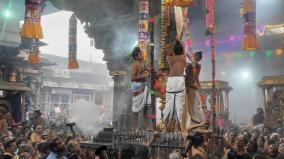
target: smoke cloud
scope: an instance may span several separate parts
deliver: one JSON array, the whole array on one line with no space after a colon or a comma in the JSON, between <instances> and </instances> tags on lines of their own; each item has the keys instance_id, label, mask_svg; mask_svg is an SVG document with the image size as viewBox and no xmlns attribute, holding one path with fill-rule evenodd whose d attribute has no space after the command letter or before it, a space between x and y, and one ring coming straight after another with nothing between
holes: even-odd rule
<instances>
[{"instance_id":1,"label":"smoke cloud","mask_svg":"<svg viewBox=\"0 0 284 159\"><path fill-rule=\"evenodd\" d=\"M96 105L92 103L82 99L80 99L73 104L72 108L72 112L70 120L70 122L75 122L77 127L86 135L95 136L104 128L105 124L102 119L103 119L103 117L101 113L98 110Z\"/></svg>"},{"instance_id":2,"label":"smoke cloud","mask_svg":"<svg viewBox=\"0 0 284 159\"><path fill-rule=\"evenodd\" d=\"M131 28L123 26L118 29L116 29L114 36L113 48L113 52L114 52L116 56L122 56L122 55L126 56L131 53L132 50L135 45L137 40L138 40L138 34L136 29Z\"/></svg>"}]
</instances>

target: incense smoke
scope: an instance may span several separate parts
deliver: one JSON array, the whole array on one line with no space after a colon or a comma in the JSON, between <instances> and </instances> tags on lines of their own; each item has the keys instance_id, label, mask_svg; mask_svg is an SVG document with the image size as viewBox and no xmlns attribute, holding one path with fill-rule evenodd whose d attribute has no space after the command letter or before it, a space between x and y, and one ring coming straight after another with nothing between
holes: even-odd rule
<instances>
[{"instance_id":1,"label":"incense smoke","mask_svg":"<svg viewBox=\"0 0 284 159\"><path fill-rule=\"evenodd\" d=\"M103 118L101 113L98 110L96 105L92 103L82 99L80 99L73 104L72 109L72 114L70 120L71 122L75 122L77 127L85 134L95 136L100 131L103 129L106 123L103 123L102 118Z\"/></svg>"},{"instance_id":2,"label":"incense smoke","mask_svg":"<svg viewBox=\"0 0 284 159\"><path fill-rule=\"evenodd\" d=\"M138 35L137 30L136 30L132 28L125 27L121 27L121 28L116 30L114 36L113 48L113 52L114 52L116 56L128 56L131 52L134 47L136 42L138 39Z\"/></svg>"}]
</instances>

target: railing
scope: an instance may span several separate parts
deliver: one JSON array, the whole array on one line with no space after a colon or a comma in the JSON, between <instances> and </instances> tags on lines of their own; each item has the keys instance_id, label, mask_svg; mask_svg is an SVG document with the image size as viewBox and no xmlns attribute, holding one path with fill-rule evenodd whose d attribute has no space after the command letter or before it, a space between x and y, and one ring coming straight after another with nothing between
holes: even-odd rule
<instances>
[{"instance_id":1,"label":"railing","mask_svg":"<svg viewBox=\"0 0 284 159\"><path fill-rule=\"evenodd\" d=\"M104 146L108 149L117 150L121 148L124 144L129 144L135 147L136 151L141 148L141 145L145 147L150 140L154 138L153 132L148 131L144 130L135 131L134 129L128 130L123 129L113 130L113 143L84 143L80 145L84 149L97 149L102 146ZM184 140L184 136L180 133L176 132L160 132L158 136L157 135L150 145L149 154L152 158L157 159L167 159L172 152L177 151L183 153L185 152L185 146L186 144ZM221 156L223 155L224 143L222 136L218 136L212 134L205 137L206 141L204 146L207 153L209 159L212 158L218 154Z\"/></svg>"}]
</instances>

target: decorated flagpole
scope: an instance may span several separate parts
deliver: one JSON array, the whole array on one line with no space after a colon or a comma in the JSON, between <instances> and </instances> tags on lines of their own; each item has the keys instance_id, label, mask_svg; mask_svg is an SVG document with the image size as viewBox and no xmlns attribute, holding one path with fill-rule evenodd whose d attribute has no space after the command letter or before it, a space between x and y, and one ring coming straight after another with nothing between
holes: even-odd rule
<instances>
[{"instance_id":1,"label":"decorated flagpole","mask_svg":"<svg viewBox=\"0 0 284 159\"><path fill-rule=\"evenodd\" d=\"M210 38L211 57L212 67L212 99L211 103L212 119L211 124L213 129L213 133L211 137L210 135L209 142L210 148L209 150L212 156L214 156L216 152L216 144L217 136L216 131L217 133L216 126L216 81L215 77L216 71L216 63L215 59L216 55L215 48L215 24L214 9L215 3L214 5L214 0L206 0L206 29L207 27L206 33Z\"/></svg>"},{"instance_id":2,"label":"decorated flagpole","mask_svg":"<svg viewBox=\"0 0 284 159\"><path fill-rule=\"evenodd\" d=\"M156 101L155 86L155 76L154 59L154 27L155 21L154 17L151 17L149 20L150 28L150 62L151 80L151 98L152 114L151 118L153 123L152 122L154 130L158 127L156 127ZM153 9L153 2L151 1L149 1L149 13L152 13ZM151 15L153 16L153 14L149 14Z\"/></svg>"},{"instance_id":3,"label":"decorated flagpole","mask_svg":"<svg viewBox=\"0 0 284 159\"><path fill-rule=\"evenodd\" d=\"M216 123L215 125L216 117L216 82L215 77L216 67L216 63L215 59L216 55L215 50L215 28L214 5L214 0L206 0L206 6L207 10L206 19L206 27L207 29L205 34L210 36L211 57L213 59L211 60L212 64L212 102L211 106L212 114L212 122L213 130L217 129L216 128Z\"/></svg>"},{"instance_id":4,"label":"decorated flagpole","mask_svg":"<svg viewBox=\"0 0 284 159\"><path fill-rule=\"evenodd\" d=\"M154 89L156 88L154 88L155 82L155 78L154 61L154 18L150 18L150 59L151 75L151 104L153 111L152 109L152 113L154 116L152 118L153 124L153 128L156 129L156 98Z\"/></svg>"}]
</instances>

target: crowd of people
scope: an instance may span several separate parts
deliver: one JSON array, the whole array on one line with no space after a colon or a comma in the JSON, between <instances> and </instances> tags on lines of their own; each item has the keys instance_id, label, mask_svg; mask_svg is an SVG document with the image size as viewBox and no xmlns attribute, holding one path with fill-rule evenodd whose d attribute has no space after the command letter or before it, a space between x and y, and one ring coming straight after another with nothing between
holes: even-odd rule
<instances>
[{"instance_id":1,"label":"crowd of people","mask_svg":"<svg viewBox=\"0 0 284 159\"><path fill-rule=\"evenodd\" d=\"M34 111L29 121L19 122L21 123L15 123L10 114L5 109L1 109L0 112L0 159L66 159L68 158L73 159L86 159L95 158L95 151L88 149L81 149L80 144L88 140L87 138L82 135L78 135L71 131L70 126L75 126L71 124L67 124L62 127L62 123L51 123L46 120L42 116L40 111Z\"/></svg>"},{"instance_id":2,"label":"crowd of people","mask_svg":"<svg viewBox=\"0 0 284 159\"><path fill-rule=\"evenodd\" d=\"M28 121L20 123L15 123L11 117L11 115L3 110L0 110L0 129L1 133L0 148L0 158L7 159L64 159L105 159L112 158L127 159L144 158L142 159L156 158L150 154L151 150L151 145L154 141L159 136L159 132L152 132L152 138L146 143L140 143L137 149L137 144L123 144L116 150L109 150L99 147L92 149L82 148L82 143L89 140L82 135L74 134L69 127L75 126L72 124L65 125L65 129L59 129L58 126L51 124L41 117L41 113L39 111L35 111L32 118ZM205 127L205 122L198 125L194 125L188 130L191 135L187 138L189 145L185 143L185 147L184 151L175 150L168 155L169 159L181 159L185 157L195 159L205 159L209 158L220 159L284 159L284 132L281 126L276 129L272 129L265 126L260 129L258 125L255 128L242 130L237 127L225 128L222 134L224 143L222 148L224 148L223 151L214 154L213 156L209 154L211 148L205 136L209 136L205 132L201 132L198 130L193 130L199 127Z\"/></svg>"},{"instance_id":3,"label":"crowd of people","mask_svg":"<svg viewBox=\"0 0 284 159\"><path fill-rule=\"evenodd\" d=\"M280 127L275 130L271 130L267 127L264 127L260 132L258 129L250 130L246 130L240 131L237 129L231 129L226 132L224 136L225 144L226 142L225 154L225 158L230 159L284 159L284 146L283 129Z\"/></svg>"}]
</instances>

